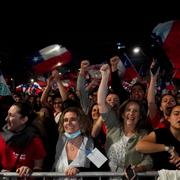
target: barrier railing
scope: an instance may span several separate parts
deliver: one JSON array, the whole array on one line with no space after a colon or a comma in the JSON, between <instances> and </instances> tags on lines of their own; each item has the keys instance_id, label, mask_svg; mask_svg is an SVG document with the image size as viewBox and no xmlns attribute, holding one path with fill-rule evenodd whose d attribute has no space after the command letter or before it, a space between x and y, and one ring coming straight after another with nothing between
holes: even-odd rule
<instances>
[{"instance_id":1,"label":"barrier railing","mask_svg":"<svg viewBox=\"0 0 180 180\"><path fill-rule=\"evenodd\" d=\"M92 177L93 180L93 177L99 178L99 180L101 180L101 178L106 177L113 178L117 178L124 177L124 173L120 173L106 172L79 172L75 177L82 179L85 177ZM43 178L43 180L45 180L47 177L49 180L50 176L52 178L67 178L64 173L52 172L34 172L29 176L32 177ZM17 173L13 172L1 172L0 175L0 179L10 180L11 179L17 179L19 177ZM156 171L149 171L147 172L137 173L137 179L143 177L151 177L155 180L156 180L158 176L158 172ZM26 178L27 177L23 178L26 179Z\"/></svg>"}]
</instances>

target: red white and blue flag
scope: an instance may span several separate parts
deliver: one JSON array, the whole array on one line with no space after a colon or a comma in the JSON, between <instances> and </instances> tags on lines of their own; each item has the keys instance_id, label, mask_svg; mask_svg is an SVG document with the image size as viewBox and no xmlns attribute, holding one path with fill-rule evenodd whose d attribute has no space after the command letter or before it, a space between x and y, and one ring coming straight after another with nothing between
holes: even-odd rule
<instances>
[{"instance_id":1,"label":"red white and blue flag","mask_svg":"<svg viewBox=\"0 0 180 180\"><path fill-rule=\"evenodd\" d=\"M36 82L32 83L26 84L21 84L17 86L16 87L16 92L20 92L30 95L38 96L43 90L41 86Z\"/></svg>"},{"instance_id":2,"label":"red white and blue flag","mask_svg":"<svg viewBox=\"0 0 180 180\"><path fill-rule=\"evenodd\" d=\"M70 51L68 50L64 47L58 44L54 44L46 47L40 50L31 58L31 62L30 62L35 72L41 74L45 73L50 72L55 69L66 64L70 62L72 57Z\"/></svg>"},{"instance_id":3,"label":"red white and blue flag","mask_svg":"<svg viewBox=\"0 0 180 180\"><path fill-rule=\"evenodd\" d=\"M135 67L132 63L130 59L127 55L127 54L124 53L121 57L121 60L118 65L118 70L122 72L121 73L123 77L123 81L130 82L139 76L138 72L137 72Z\"/></svg>"},{"instance_id":4,"label":"red white and blue flag","mask_svg":"<svg viewBox=\"0 0 180 180\"><path fill-rule=\"evenodd\" d=\"M162 47L167 55L173 66L175 71L174 76L174 78L179 79L180 79L180 20L171 20L173 21L168 21L163 23L159 23L153 30L153 34L155 34L158 39L159 37L160 42L162 43Z\"/></svg>"}]
</instances>

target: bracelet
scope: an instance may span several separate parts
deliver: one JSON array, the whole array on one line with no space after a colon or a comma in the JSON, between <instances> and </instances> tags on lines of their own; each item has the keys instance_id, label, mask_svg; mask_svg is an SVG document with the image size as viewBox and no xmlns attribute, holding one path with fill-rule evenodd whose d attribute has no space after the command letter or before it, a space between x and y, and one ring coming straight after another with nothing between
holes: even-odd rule
<instances>
[{"instance_id":1,"label":"bracelet","mask_svg":"<svg viewBox=\"0 0 180 180\"><path fill-rule=\"evenodd\" d=\"M168 151L174 150L174 146L165 146L164 149L164 151L170 152Z\"/></svg>"},{"instance_id":2,"label":"bracelet","mask_svg":"<svg viewBox=\"0 0 180 180\"><path fill-rule=\"evenodd\" d=\"M169 146L165 146L164 149L164 151L169 151L170 147Z\"/></svg>"}]
</instances>

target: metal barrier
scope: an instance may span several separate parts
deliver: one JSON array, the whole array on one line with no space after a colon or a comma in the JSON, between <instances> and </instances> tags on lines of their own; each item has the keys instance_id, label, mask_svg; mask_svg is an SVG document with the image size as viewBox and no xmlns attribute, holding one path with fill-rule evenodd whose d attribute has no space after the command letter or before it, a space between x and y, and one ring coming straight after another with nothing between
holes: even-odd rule
<instances>
[{"instance_id":1,"label":"metal barrier","mask_svg":"<svg viewBox=\"0 0 180 180\"><path fill-rule=\"evenodd\" d=\"M99 178L99 180L101 180L101 178L106 177L113 178L117 178L124 177L124 173L120 173L106 172L80 172L73 178L78 177L78 179L82 179L83 180L84 177L91 177L93 180L93 177ZM30 177L43 178L43 180L46 180L47 177L49 179L50 177L54 179L62 178L61 179L67 178L64 173L52 172L33 172L30 176ZM158 176L158 172L156 171L146 171L148 172L137 173L137 179L141 179L139 178L144 177L144 179L148 177L152 177L152 179L156 180ZM8 180L17 179L19 177L17 173L13 172L1 172L0 175L0 179ZM24 179L27 179L25 176Z\"/></svg>"}]
</instances>

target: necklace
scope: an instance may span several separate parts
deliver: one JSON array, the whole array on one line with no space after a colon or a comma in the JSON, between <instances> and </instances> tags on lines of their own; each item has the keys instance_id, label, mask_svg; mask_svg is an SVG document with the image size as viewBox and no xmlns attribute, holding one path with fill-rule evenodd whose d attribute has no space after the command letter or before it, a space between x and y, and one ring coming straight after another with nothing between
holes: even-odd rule
<instances>
[{"instance_id":1,"label":"necklace","mask_svg":"<svg viewBox=\"0 0 180 180\"><path fill-rule=\"evenodd\" d=\"M75 148L73 143L68 143L69 145L70 150L73 151L74 151Z\"/></svg>"},{"instance_id":2,"label":"necklace","mask_svg":"<svg viewBox=\"0 0 180 180\"><path fill-rule=\"evenodd\" d=\"M68 142L68 143L70 150L70 151L74 151L76 147L77 148L79 149L81 142L82 144L82 139L79 140L81 141L75 142L70 141L72 142Z\"/></svg>"}]
</instances>

